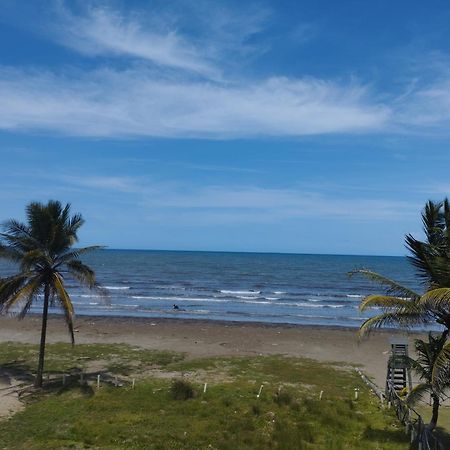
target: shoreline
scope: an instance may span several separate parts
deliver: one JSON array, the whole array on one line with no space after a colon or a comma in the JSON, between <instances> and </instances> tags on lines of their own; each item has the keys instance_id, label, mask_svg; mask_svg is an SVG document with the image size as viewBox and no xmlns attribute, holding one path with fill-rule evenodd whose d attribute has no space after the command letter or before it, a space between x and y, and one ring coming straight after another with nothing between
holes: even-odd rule
<instances>
[{"instance_id":1,"label":"shoreline","mask_svg":"<svg viewBox=\"0 0 450 450\"><path fill-rule=\"evenodd\" d=\"M334 325L309 323L275 322L252 320L235 320L203 318L178 317L174 316L168 317L157 316L153 317L137 315L131 315L109 314L102 313L94 314L86 314L80 313L74 315L74 325L75 329L77 321L103 319L135 322L133 321L152 322L159 321L163 322L184 323L184 322L193 324L204 323L209 323L221 325L234 325L238 326L243 325L262 327L303 328L319 328L334 330L354 331L356 336L359 326L342 325L332 324ZM433 330L427 328L407 331L403 330L384 328L371 332L371 335L377 333L386 333L422 336ZM63 313L53 311L49 313L49 318L63 318ZM4 319L14 319L20 321L14 314L0 316L0 322ZM24 320L27 318L41 317L41 313L35 312L29 312Z\"/></svg>"},{"instance_id":2,"label":"shoreline","mask_svg":"<svg viewBox=\"0 0 450 450\"><path fill-rule=\"evenodd\" d=\"M420 332L401 332L397 330L379 330L359 341L357 334L357 328L316 325L279 324L267 323L219 321L199 319L155 318L116 316L83 316L76 317L75 326L75 339L77 344L92 344L96 343L113 344L121 343L151 349L173 351L185 353L188 358L196 358L220 356L252 356L276 354L314 359L323 362L333 362L360 368L380 386L384 386L387 361L390 349L389 337L401 335L407 336L411 345L414 338L421 336ZM40 336L41 315L28 315L20 321L16 317L0 316L0 342L17 342L38 344ZM70 342L64 318L53 313L48 320L47 343Z\"/></svg>"}]
</instances>

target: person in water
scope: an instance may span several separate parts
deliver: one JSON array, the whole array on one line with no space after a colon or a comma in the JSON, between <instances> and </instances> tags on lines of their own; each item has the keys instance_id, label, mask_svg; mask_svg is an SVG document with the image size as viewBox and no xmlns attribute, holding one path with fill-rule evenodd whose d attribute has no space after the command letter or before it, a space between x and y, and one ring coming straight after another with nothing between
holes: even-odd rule
<instances>
[{"instance_id":1,"label":"person in water","mask_svg":"<svg viewBox=\"0 0 450 450\"><path fill-rule=\"evenodd\" d=\"M179 310L179 306L175 304L173 306L174 311L175 310Z\"/></svg>"}]
</instances>

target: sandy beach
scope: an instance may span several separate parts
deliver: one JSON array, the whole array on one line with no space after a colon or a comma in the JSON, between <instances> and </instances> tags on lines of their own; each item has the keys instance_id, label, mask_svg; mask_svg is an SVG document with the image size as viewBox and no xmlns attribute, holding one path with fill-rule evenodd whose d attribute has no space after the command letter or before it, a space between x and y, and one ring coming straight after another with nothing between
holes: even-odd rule
<instances>
[{"instance_id":1,"label":"sandy beach","mask_svg":"<svg viewBox=\"0 0 450 450\"><path fill-rule=\"evenodd\" d=\"M358 341L357 329L310 326L270 325L266 324L167 319L155 319L120 317L97 317L79 316L76 320L76 343L124 343L151 349L185 352L191 358L232 355L236 356L276 354L311 358L321 361L345 363L357 366L365 372L380 386L384 386L390 337L399 334L392 331L376 331L368 338ZM20 321L15 318L7 317L0 317L0 342L10 341L29 343L38 343L40 332L40 316L30 316ZM69 340L65 324L61 317L53 316L49 319L47 342L65 342ZM418 335L410 334L409 338L411 342Z\"/></svg>"}]
</instances>

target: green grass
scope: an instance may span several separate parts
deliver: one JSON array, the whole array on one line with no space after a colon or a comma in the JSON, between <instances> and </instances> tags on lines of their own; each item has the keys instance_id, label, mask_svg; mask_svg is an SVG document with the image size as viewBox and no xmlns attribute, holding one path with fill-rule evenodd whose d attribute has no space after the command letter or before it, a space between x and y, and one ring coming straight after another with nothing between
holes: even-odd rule
<instances>
[{"instance_id":1,"label":"green grass","mask_svg":"<svg viewBox=\"0 0 450 450\"><path fill-rule=\"evenodd\" d=\"M393 450L409 448L407 437L392 413L381 409L377 400L353 372L313 361L276 356L248 358L214 358L189 361L176 354L157 354L143 350L133 350L133 361L130 355L130 348L123 346L79 346L75 363L81 364L86 356L138 368L156 366L179 374L188 372L190 385L194 388L193 396L175 396L173 380L149 377L139 379L134 390L129 387L117 388L105 385L98 389L73 385L53 393L36 397L24 410L0 425L0 449L221 449L226 450L263 449L374 449ZM10 358L27 365L34 361L30 347L9 344L7 353L1 353L5 347L0 345L0 367ZM63 353L60 344L49 345L49 352L55 358L50 370L75 364L67 354L62 361L57 361L57 355ZM354 401L354 387L360 388L360 399ZM203 394L203 383L206 379L208 383L207 393ZM264 387L258 400L257 393L264 382ZM319 400L320 390L324 390L323 399Z\"/></svg>"},{"instance_id":2,"label":"green grass","mask_svg":"<svg viewBox=\"0 0 450 450\"><path fill-rule=\"evenodd\" d=\"M74 346L64 343L48 344L45 359L45 373L61 373L88 369L93 362L96 367L103 367L112 373L122 375L127 375L131 373L138 373L156 367L165 367L184 358L184 354L172 352L149 350L124 344L78 344ZM36 370L38 358L38 345L20 344L8 342L0 344L0 366L7 367L30 374Z\"/></svg>"}]
</instances>

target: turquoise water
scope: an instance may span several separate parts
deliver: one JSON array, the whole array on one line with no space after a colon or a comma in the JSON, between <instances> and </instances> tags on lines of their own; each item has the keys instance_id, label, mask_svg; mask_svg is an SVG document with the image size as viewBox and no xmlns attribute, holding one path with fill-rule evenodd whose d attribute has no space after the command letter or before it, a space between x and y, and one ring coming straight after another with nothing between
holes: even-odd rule
<instances>
[{"instance_id":1,"label":"turquoise water","mask_svg":"<svg viewBox=\"0 0 450 450\"><path fill-rule=\"evenodd\" d=\"M392 278L405 285L420 290L413 269L406 258L398 257L274 254L203 252L104 250L87 256L84 260L95 269L99 282L104 286L107 296L81 289L68 279L68 286L77 314L181 318L301 324L312 324L356 327L370 315L358 311L359 302L366 295L380 292L380 287L360 277L348 278L347 272L356 268L368 268ZM1 262L0 275L10 273L11 269ZM32 311L38 312L41 305L36 305Z\"/></svg>"}]
</instances>

